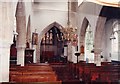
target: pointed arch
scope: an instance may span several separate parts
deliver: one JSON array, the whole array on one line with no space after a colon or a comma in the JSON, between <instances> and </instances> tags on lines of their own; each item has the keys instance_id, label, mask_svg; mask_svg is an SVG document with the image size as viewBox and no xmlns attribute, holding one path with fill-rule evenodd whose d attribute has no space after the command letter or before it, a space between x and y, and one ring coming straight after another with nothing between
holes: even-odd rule
<instances>
[{"instance_id":1,"label":"pointed arch","mask_svg":"<svg viewBox=\"0 0 120 84\"><path fill-rule=\"evenodd\" d=\"M84 47L85 43L84 45L85 38L85 35L87 27L89 23L88 19L86 17L83 19L82 26L80 32L80 46L83 45Z\"/></svg>"},{"instance_id":2,"label":"pointed arch","mask_svg":"<svg viewBox=\"0 0 120 84\"><path fill-rule=\"evenodd\" d=\"M47 27L43 29L42 32L39 34L39 56L40 56L40 62L43 62L43 59L49 60L48 59L55 58L55 57L60 57L62 52L62 49L61 48L63 48L63 46L60 45L61 43L63 43L62 41L61 42L58 42L57 40L56 41L54 41L55 43L53 43L51 45L46 45L45 43L44 46L43 46L43 44L41 45L42 41L43 41L43 38L47 32L53 28L57 28L58 30L60 30L63 28L59 23L56 22L51 23L50 25L48 25ZM48 49L47 51L45 51L45 49L44 50L42 50L43 49L43 47L46 48L45 46L53 47L53 49L51 50ZM49 56L45 55L46 54L46 52L48 52L49 53ZM61 49L61 51L57 51ZM58 48L58 46L60 47ZM62 33L62 32L60 31ZM58 52L60 52L58 53ZM54 32L55 33L55 32ZM56 35L56 34L55 34ZM56 37L56 36L55 36ZM58 43L57 42L58 42ZM45 54L44 53L45 53ZM59 54L59 55L58 54Z\"/></svg>"},{"instance_id":3,"label":"pointed arch","mask_svg":"<svg viewBox=\"0 0 120 84\"><path fill-rule=\"evenodd\" d=\"M55 26L56 27L59 29L62 29L63 27L63 26L56 22L54 22L48 25L48 26L43 29L39 36L40 40L39 40L41 44L41 42L42 38L47 31L51 29L51 28Z\"/></svg>"},{"instance_id":4,"label":"pointed arch","mask_svg":"<svg viewBox=\"0 0 120 84\"><path fill-rule=\"evenodd\" d=\"M105 17L101 17L99 16L96 27L95 31L94 44L95 49L95 53L101 53L101 48L102 50L101 46L102 48L102 39L103 35L102 35L104 30L104 26L106 21L106 18Z\"/></svg>"}]
</instances>

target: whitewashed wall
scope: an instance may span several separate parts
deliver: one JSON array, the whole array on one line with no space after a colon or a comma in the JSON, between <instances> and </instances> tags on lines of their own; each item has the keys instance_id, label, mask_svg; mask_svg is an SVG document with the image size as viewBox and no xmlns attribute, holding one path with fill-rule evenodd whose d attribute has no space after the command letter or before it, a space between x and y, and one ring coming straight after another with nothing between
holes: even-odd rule
<instances>
[{"instance_id":1,"label":"whitewashed wall","mask_svg":"<svg viewBox=\"0 0 120 84\"><path fill-rule=\"evenodd\" d=\"M67 11L66 13L67 6L66 8L67 4L63 2L59 3L55 2L57 3L53 2L55 3L48 2L44 2L42 3L42 2L38 4L40 5L37 4L34 6L39 5L36 7L34 7L33 16L33 21L34 27L33 25L34 29L32 30L37 29L38 32L40 32L50 24L56 21L58 23L64 26L66 26L67 22Z\"/></svg>"},{"instance_id":2,"label":"whitewashed wall","mask_svg":"<svg viewBox=\"0 0 120 84\"><path fill-rule=\"evenodd\" d=\"M40 2L36 4L33 3L32 5L33 9L32 7L33 10L32 21L31 20L32 30L31 28L32 32L34 32L36 28L37 30L36 32L39 34L40 38L39 36L39 40L42 36L41 37L40 35L44 29L50 25L51 23L56 22L63 26L65 26L67 23L67 11L66 13L67 7L67 3L63 2ZM36 57L38 63L40 59L40 40L38 46L37 44Z\"/></svg>"}]
</instances>

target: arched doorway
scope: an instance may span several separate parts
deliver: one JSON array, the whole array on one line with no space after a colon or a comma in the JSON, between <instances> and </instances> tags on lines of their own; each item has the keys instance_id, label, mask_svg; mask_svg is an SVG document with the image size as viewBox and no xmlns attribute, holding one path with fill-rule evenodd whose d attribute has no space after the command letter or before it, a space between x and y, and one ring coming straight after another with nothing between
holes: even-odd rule
<instances>
[{"instance_id":1,"label":"arched doorway","mask_svg":"<svg viewBox=\"0 0 120 84\"><path fill-rule=\"evenodd\" d=\"M46 32L45 33L42 38L40 45L40 62L47 62L51 63L55 62L59 63L57 62L66 62L66 58L64 56L64 45L63 34L58 27L54 26L52 27Z\"/></svg>"}]
</instances>

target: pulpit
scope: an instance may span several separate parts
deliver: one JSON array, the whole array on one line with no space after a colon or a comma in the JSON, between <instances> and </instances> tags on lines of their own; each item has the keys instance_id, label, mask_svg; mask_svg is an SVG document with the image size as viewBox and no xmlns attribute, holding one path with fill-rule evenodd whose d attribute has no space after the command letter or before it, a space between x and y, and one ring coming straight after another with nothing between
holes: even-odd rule
<instances>
[{"instance_id":1,"label":"pulpit","mask_svg":"<svg viewBox=\"0 0 120 84\"><path fill-rule=\"evenodd\" d=\"M26 48L25 51L25 62L24 60L25 64L28 64L33 63L33 59L34 49Z\"/></svg>"}]
</instances>

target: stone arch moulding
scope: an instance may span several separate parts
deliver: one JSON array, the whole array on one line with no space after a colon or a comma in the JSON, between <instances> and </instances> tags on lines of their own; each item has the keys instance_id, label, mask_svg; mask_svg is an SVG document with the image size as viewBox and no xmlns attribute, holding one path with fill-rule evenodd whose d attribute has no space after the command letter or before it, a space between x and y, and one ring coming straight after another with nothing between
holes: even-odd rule
<instances>
[{"instance_id":1,"label":"stone arch moulding","mask_svg":"<svg viewBox=\"0 0 120 84\"><path fill-rule=\"evenodd\" d=\"M104 26L106 21L106 18L104 17L100 17L99 15L99 19L98 17L96 28L95 31L94 44L94 52L98 54L99 54L103 51L101 50L102 44L102 39L103 35L102 35L104 30Z\"/></svg>"},{"instance_id":2,"label":"stone arch moulding","mask_svg":"<svg viewBox=\"0 0 120 84\"><path fill-rule=\"evenodd\" d=\"M38 55L36 56L40 56L40 50L41 44L40 46L42 39L42 38L46 32L52 28L54 26L55 26L59 29L62 29L64 27L62 26L58 23L56 22L54 22L52 23L43 29L39 35L38 42L39 40L37 52ZM38 62L39 62L39 61L38 60Z\"/></svg>"},{"instance_id":3,"label":"stone arch moulding","mask_svg":"<svg viewBox=\"0 0 120 84\"><path fill-rule=\"evenodd\" d=\"M43 29L39 35L39 39L40 37L39 42L41 43L42 38L46 32L52 28L54 26L55 26L59 29L62 29L64 27L62 26L58 23L56 22L54 22L52 23Z\"/></svg>"},{"instance_id":4,"label":"stone arch moulding","mask_svg":"<svg viewBox=\"0 0 120 84\"><path fill-rule=\"evenodd\" d=\"M80 47L86 45L84 44L85 40L85 35L87 27L89 23L88 19L85 17L83 20L80 32Z\"/></svg>"}]
</instances>

